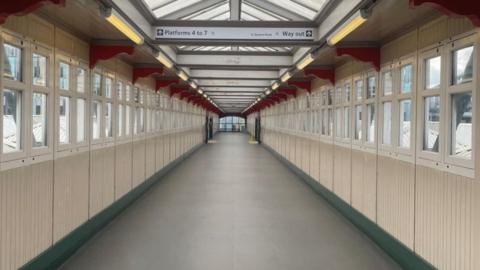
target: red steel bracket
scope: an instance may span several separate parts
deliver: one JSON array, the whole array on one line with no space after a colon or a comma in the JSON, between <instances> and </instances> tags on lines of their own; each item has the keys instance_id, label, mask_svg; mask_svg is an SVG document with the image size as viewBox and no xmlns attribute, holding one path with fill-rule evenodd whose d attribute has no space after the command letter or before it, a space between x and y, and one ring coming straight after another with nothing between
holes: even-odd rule
<instances>
[{"instance_id":1,"label":"red steel bracket","mask_svg":"<svg viewBox=\"0 0 480 270\"><path fill-rule=\"evenodd\" d=\"M380 48L376 47L348 47L344 48L337 48L336 51L337 56L339 56L348 55L360 61L368 63L371 63L375 68L378 72L380 69Z\"/></svg>"},{"instance_id":2,"label":"red steel bracket","mask_svg":"<svg viewBox=\"0 0 480 270\"><path fill-rule=\"evenodd\" d=\"M327 80L333 85L335 85L335 70L332 68L307 68L305 69L304 70L304 74L307 76L314 76L320 79Z\"/></svg>"},{"instance_id":3,"label":"red steel bracket","mask_svg":"<svg viewBox=\"0 0 480 270\"><path fill-rule=\"evenodd\" d=\"M173 95L181 93L185 91L188 91L189 88L186 86L171 86L170 89L170 97L174 96Z\"/></svg>"},{"instance_id":4,"label":"red steel bracket","mask_svg":"<svg viewBox=\"0 0 480 270\"><path fill-rule=\"evenodd\" d=\"M288 85L294 86L298 88L307 90L310 94L311 90L311 81L305 81L295 80L287 81Z\"/></svg>"},{"instance_id":5,"label":"red steel bracket","mask_svg":"<svg viewBox=\"0 0 480 270\"><path fill-rule=\"evenodd\" d=\"M176 84L180 81L177 79L157 79L156 82L155 90L157 91L161 88L170 86L172 84Z\"/></svg>"},{"instance_id":6,"label":"red steel bracket","mask_svg":"<svg viewBox=\"0 0 480 270\"><path fill-rule=\"evenodd\" d=\"M64 7L66 0L8 0L3 0L0 6L0 24L3 24L9 16L14 15L20 16L25 15L34 11L39 8L43 5L49 3L55 4Z\"/></svg>"},{"instance_id":7,"label":"red steel bracket","mask_svg":"<svg viewBox=\"0 0 480 270\"><path fill-rule=\"evenodd\" d=\"M409 0L410 7L414 8L415 7L427 3L448 16L466 16L476 27L480 27L480 1L476 0L422 0Z\"/></svg>"},{"instance_id":8,"label":"red steel bracket","mask_svg":"<svg viewBox=\"0 0 480 270\"><path fill-rule=\"evenodd\" d=\"M93 69L98 61L101 60L107 60L121 53L126 53L130 55L132 55L134 51L134 46L130 45L97 45L91 44L90 47L90 63L89 65L91 69Z\"/></svg>"},{"instance_id":9,"label":"red steel bracket","mask_svg":"<svg viewBox=\"0 0 480 270\"><path fill-rule=\"evenodd\" d=\"M133 85L137 80L139 78L146 77L153 74L162 74L163 72L163 68L161 67L134 67L133 72L132 81Z\"/></svg>"},{"instance_id":10,"label":"red steel bracket","mask_svg":"<svg viewBox=\"0 0 480 270\"><path fill-rule=\"evenodd\" d=\"M287 95L290 95L296 97L297 91L296 89L288 88L280 88L276 91L279 93L283 93Z\"/></svg>"},{"instance_id":11,"label":"red steel bracket","mask_svg":"<svg viewBox=\"0 0 480 270\"><path fill-rule=\"evenodd\" d=\"M194 96L196 94L194 93L193 93L185 91L186 92L182 92L180 95L180 99L182 99L186 98L188 101L188 99L190 96Z\"/></svg>"}]
</instances>

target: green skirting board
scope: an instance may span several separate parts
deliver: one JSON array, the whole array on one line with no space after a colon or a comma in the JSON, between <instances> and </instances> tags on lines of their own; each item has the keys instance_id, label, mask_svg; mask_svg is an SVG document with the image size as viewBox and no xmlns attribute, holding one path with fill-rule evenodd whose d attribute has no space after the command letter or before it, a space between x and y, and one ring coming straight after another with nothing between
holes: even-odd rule
<instances>
[{"instance_id":1,"label":"green skirting board","mask_svg":"<svg viewBox=\"0 0 480 270\"><path fill-rule=\"evenodd\" d=\"M25 270L56 269L79 249L85 243L124 210L156 183L168 172L179 164L204 144L200 144L184 154L163 168L154 175L135 188L108 207L81 225L42 253L20 268L20 269Z\"/></svg>"},{"instance_id":2,"label":"green skirting board","mask_svg":"<svg viewBox=\"0 0 480 270\"><path fill-rule=\"evenodd\" d=\"M381 228L375 223L344 201L331 191L326 188L310 176L297 167L292 163L280 155L270 147L264 144L262 146L274 155L279 160L311 187L315 192L321 196L359 229L367 235L390 256L402 267L409 270L427 270L436 269L436 268L413 251Z\"/></svg>"}]
</instances>

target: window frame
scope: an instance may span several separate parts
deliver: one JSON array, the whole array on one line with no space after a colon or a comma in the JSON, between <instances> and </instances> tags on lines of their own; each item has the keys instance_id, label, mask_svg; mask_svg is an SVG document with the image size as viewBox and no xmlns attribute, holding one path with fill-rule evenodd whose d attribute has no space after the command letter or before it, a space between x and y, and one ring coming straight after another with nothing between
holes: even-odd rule
<instances>
[{"instance_id":1,"label":"window frame","mask_svg":"<svg viewBox=\"0 0 480 270\"><path fill-rule=\"evenodd\" d=\"M73 68L77 62L74 59L66 54L56 52L55 55L55 122L55 144L57 152L73 152L73 148L76 146L73 139L76 134L73 127L74 113L76 111L74 107L74 92ZM64 144L60 143L60 131L58 127L60 126L60 118L59 105L61 95L69 98L69 142ZM59 83L60 75L58 71L60 66L61 62L69 64L69 90L60 89Z\"/></svg>"},{"instance_id":2,"label":"window frame","mask_svg":"<svg viewBox=\"0 0 480 270\"><path fill-rule=\"evenodd\" d=\"M370 69L371 70L366 71L364 77L364 83L363 90L364 94L363 99L364 121L361 122L364 128L364 134L363 138L364 148L376 149L378 141L378 107L377 105L379 85L379 73L374 70ZM367 110L370 105L372 105L374 109L374 121L373 142L368 142L369 132L368 133L369 126L368 112ZM368 88L369 84L369 80L371 77L375 77L375 92L373 97L367 98Z\"/></svg>"}]
</instances>

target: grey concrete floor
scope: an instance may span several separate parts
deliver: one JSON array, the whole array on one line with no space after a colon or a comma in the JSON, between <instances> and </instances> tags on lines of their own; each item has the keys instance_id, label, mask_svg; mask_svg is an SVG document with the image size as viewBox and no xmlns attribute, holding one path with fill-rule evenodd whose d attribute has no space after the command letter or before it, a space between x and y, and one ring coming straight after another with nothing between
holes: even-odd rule
<instances>
[{"instance_id":1,"label":"grey concrete floor","mask_svg":"<svg viewBox=\"0 0 480 270\"><path fill-rule=\"evenodd\" d=\"M357 269L401 269L398 265L368 238L333 209L320 197L261 146L247 144L248 136L244 134L231 133L216 135L217 143L203 147L174 170L79 250L61 269L120 269L217 270L241 269L246 270Z\"/></svg>"}]
</instances>

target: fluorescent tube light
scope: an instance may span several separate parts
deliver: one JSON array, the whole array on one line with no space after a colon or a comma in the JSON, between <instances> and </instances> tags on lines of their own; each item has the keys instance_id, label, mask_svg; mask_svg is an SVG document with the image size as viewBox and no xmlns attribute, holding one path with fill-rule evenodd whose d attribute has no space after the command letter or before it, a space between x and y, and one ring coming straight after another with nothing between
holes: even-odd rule
<instances>
[{"instance_id":1,"label":"fluorescent tube light","mask_svg":"<svg viewBox=\"0 0 480 270\"><path fill-rule=\"evenodd\" d=\"M120 14L113 9L110 9L110 11L105 17L105 19L126 36L135 43L139 45L143 44L144 40L144 38L128 23L126 21Z\"/></svg>"},{"instance_id":2,"label":"fluorescent tube light","mask_svg":"<svg viewBox=\"0 0 480 270\"><path fill-rule=\"evenodd\" d=\"M313 53L310 53L302 59L296 66L298 70L302 70L311 63L315 60L315 59L312 54Z\"/></svg>"},{"instance_id":3,"label":"fluorescent tube light","mask_svg":"<svg viewBox=\"0 0 480 270\"><path fill-rule=\"evenodd\" d=\"M367 20L367 13L362 11L363 10L360 10L357 12L344 23L332 34L327 38L327 43L331 46L335 45L360 26Z\"/></svg>"}]
</instances>

